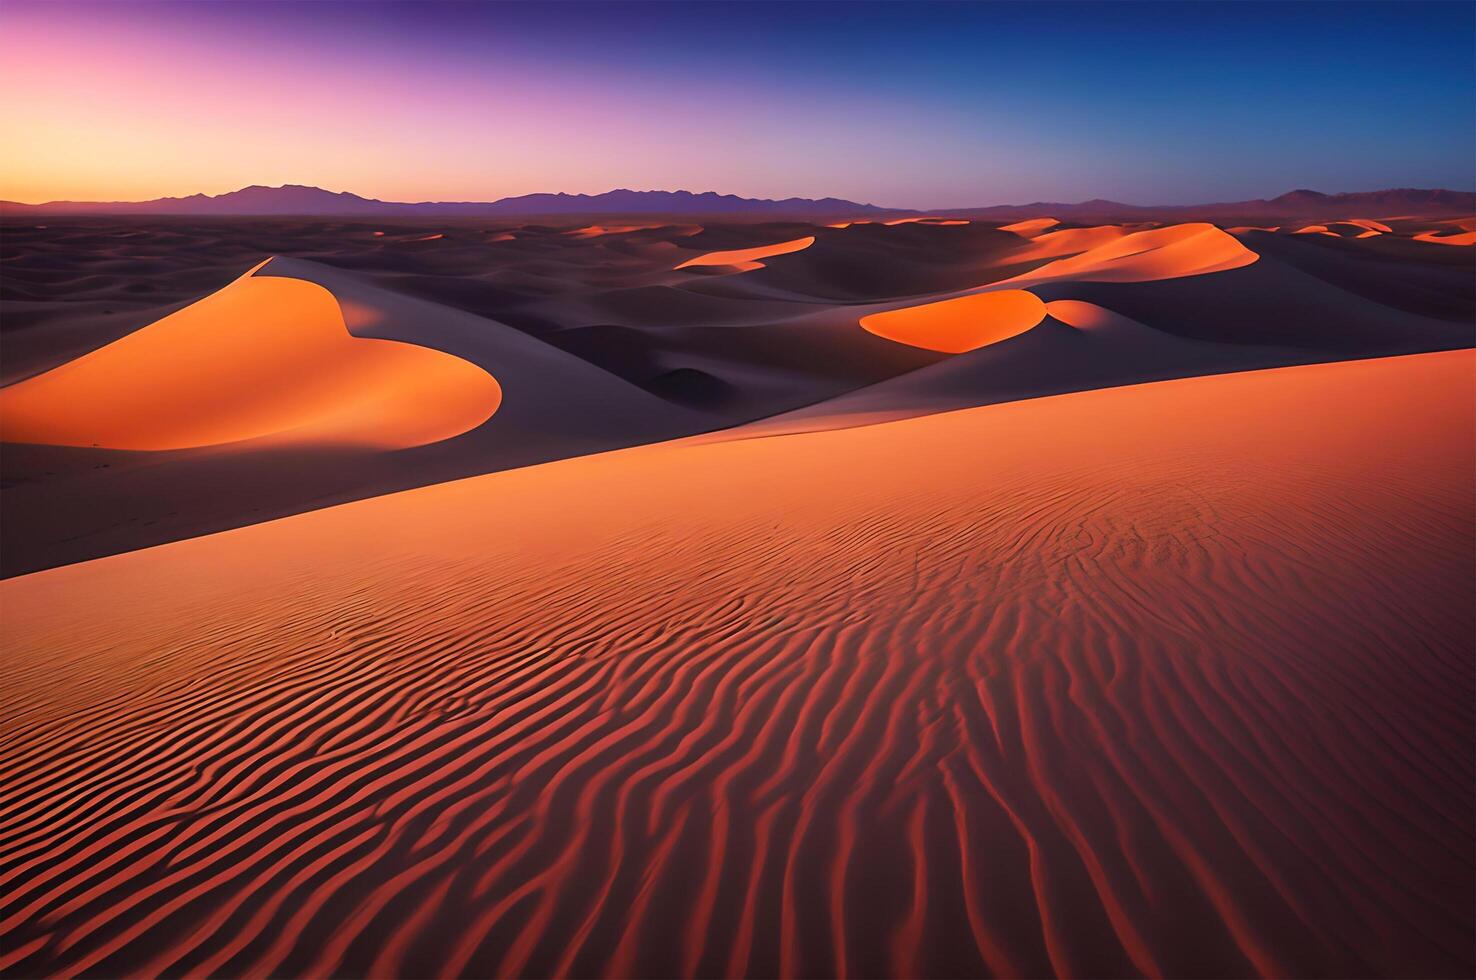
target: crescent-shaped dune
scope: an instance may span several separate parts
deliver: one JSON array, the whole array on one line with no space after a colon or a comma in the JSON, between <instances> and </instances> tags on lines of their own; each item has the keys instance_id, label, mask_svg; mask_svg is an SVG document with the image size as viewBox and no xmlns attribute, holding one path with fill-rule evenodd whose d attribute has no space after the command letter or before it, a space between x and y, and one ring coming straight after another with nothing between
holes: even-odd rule
<instances>
[{"instance_id":1,"label":"crescent-shaped dune","mask_svg":"<svg viewBox=\"0 0 1476 980\"><path fill-rule=\"evenodd\" d=\"M906 307L863 316L859 324L869 332L895 342L946 353L961 353L1014 337L1037 325L1046 315L1045 303L1026 290L1004 290L974 294L942 301Z\"/></svg>"},{"instance_id":2,"label":"crescent-shaped dune","mask_svg":"<svg viewBox=\"0 0 1476 980\"><path fill-rule=\"evenodd\" d=\"M711 252L685 261L675 267L677 270L693 267L733 267L739 271L750 271L763 267L763 263L758 260L803 250L814 244L815 236L806 236L800 238L774 244L744 249Z\"/></svg>"},{"instance_id":3,"label":"crescent-shaped dune","mask_svg":"<svg viewBox=\"0 0 1476 980\"><path fill-rule=\"evenodd\" d=\"M638 448L432 487L1 582L7 624L0 682L0 967L7 975L178 976L1470 976L1473 969L1476 671L1472 658L1473 354L1467 351L1200 378L1029 401L839 432Z\"/></svg>"},{"instance_id":4,"label":"crescent-shaped dune","mask_svg":"<svg viewBox=\"0 0 1476 980\"><path fill-rule=\"evenodd\" d=\"M1006 283L1031 283L1063 279L1106 282L1141 282L1200 275L1239 268L1255 262L1258 256L1233 236L1209 223L1190 223L1161 228L1155 228L1113 236L1079 254L1053 261L1027 273L1002 281ZM1037 246L1045 244L1054 235L1048 234L1034 240Z\"/></svg>"},{"instance_id":5,"label":"crescent-shaped dune","mask_svg":"<svg viewBox=\"0 0 1476 980\"><path fill-rule=\"evenodd\" d=\"M338 301L322 286L297 279L256 275L259 265L221 290L113 343L34 378L0 389L0 435L9 442L135 450L171 450L252 441L254 445L353 446L394 449L444 440L480 425L495 413L502 399L499 384L481 367L437 350L393 341L356 338L348 332Z\"/></svg>"}]
</instances>

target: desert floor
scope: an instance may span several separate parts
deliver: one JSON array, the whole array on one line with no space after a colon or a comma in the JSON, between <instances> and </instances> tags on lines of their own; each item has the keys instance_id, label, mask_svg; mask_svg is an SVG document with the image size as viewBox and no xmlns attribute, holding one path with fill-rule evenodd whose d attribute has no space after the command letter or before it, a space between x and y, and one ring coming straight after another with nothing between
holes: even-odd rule
<instances>
[{"instance_id":1,"label":"desert floor","mask_svg":"<svg viewBox=\"0 0 1476 980\"><path fill-rule=\"evenodd\" d=\"M251 220L10 222L0 240L1 432L0 969L6 975L1470 976L1476 965L1476 275L1471 219L1350 215L1348 221L1269 229L1202 224L722 223L593 220L565 225Z\"/></svg>"}]
</instances>

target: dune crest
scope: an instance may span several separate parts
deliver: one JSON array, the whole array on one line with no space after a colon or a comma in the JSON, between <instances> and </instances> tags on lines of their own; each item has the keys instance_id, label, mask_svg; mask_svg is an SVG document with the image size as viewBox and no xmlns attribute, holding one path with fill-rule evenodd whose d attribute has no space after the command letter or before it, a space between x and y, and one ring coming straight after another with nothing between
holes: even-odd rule
<instances>
[{"instance_id":1,"label":"dune crest","mask_svg":"<svg viewBox=\"0 0 1476 980\"><path fill-rule=\"evenodd\" d=\"M584 239L624 234L635 232L669 228L676 234L687 236L698 234L704 229L699 224L672 225L659 223L635 223L602 225L596 224L570 230L563 234L573 238Z\"/></svg>"},{"instance_id":2,"label":"dune crest","mask_svg":"<svg viewBox=\"0 0 1476 980\"><path fill-rule=\"evenodd\" d=\"M352 337L338 302L326 288L300 279L255 275L264 262L217 292L111 344L29 380L0 389L0 435L12 442L154 451L193 448L254 440L256 444L404 448L447 439L480 425L500 407L502 389L482 368L441 351L402 342Z\"/></svg>"},{"instance_id":3,"label":"dune crest","mask_svg":"<svg viewBox=\"0 0 1476 980\"><path fill-rule=\"evenodd\" d=\"M1028 245L1009 255L1009 261L1041 260L1079 254L1118 241L1130 233L1128 228L1122 225L1102 225L1089 227L1046 230L1022 236L1028 239Z\"/></svg>"},{"instance_id":4,"label":"dune crest","mask_svg":"<svg viewBox=\"0 0 1476 980\"><path fill-rule=\"evenodd\" d=\"M1008 279L1003 283L1030 283L1061 279L1108 282L1141 282L1201 275L1243 267L1257 261L1258 256L1233 236L1209 223L1191 223L1159 228L1155 228L1116 235L1102 234L1107 240L1071 257L1055 260L1027 273ZM1055 236L1048 234L1035 240L1038 245Z\"/></svg>"},{"instance_id":5,"label":"dune crest","mask_svg":"<svg viewBox=\"0 0 1476 980\"><path fill-rule=\"evenodd\" d=\"M750 271L765 267L759 260L802 250L814 245L815 239L814 235L800 238L765 246L742 249L713 252L687 260L676 266L677 270L695 267L723 267L730 266L739 271Z\"/></svg>"},{"instance_id":6,"label":"dune crest","mask_svg":"<svg viewBox=\"0 0 1476 980\"><path fill-rule=\"evenodd\" d=\"M1046 306L1037 296L1025 290L1006 290L981 293L867 315L860 319L860 325L867 331L895 342L946 353L962 353L1014 337L1036 326L1046 316Z\"/></svg>"},{"instance_id":7,"label":"dune crest","mask_svg":"<svg viewBox=\"0 0 1476 980\"><path fill-rule=\"evenodd\" d=\"M1000 230L1015 233L1027 237L1032 237L1060 224L1059 220L1051 217L1042 217L1015 222L1011 224L1000 226Z\"/></svg>"}]
</instances>

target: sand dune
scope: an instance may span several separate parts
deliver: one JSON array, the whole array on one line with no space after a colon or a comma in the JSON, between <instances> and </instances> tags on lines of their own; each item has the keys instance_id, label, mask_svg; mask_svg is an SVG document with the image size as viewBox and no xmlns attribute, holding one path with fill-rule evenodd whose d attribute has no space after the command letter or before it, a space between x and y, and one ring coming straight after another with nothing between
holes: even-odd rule
<instances>
[{"instance_id":1,"label":"sand dune","mask_svg":"<svg viewBox=\"0 0 1476 980\"><path fill-rule=\"evenodd\" d=\"M334 358L320 363L327 378L308 394L343 394L346 414L314 401L309 407L323 410L311 443L298 431L221 446L142 453L93 448L5 445L5 463L31 476L10 484L0 499L4 506L7 571L14 573L234 527L319 506L481 473L705 431L713 422L544 342L490 319L377 287L359 275L304 260L276 258L248 282L287 284L295 296L311 296L315 305L295 305L297 311L334 309ZM442 376L418 372L406 378L348 371L357 362L341 355L349 345L410 351L435 363L447 361L483 379L493 375L502 400L486 420L451 440L451 431L406 428L411 421L439 424L453 389L415 387ZM245 348L259 353L262 414L248 417L254 423L291 405L279 385L315 364L301 347L251 346L249 329ZM154 366L158 390L210 399L237 392L234 363L226 365L228 383L209 388L196 379L182 353L215 348L204 346L171 348ZM157 426L175 425L184 433L215 417L192 411L176 399L170 412L144 401L134 414ZM135 416L101 411L81 414L79 420L98 427ZM370 413L378 397L402 411L403 419ZM257 404L249 390L224 401L233 410ZM0 420L12 391L26 395L30 382L0 390ZM442 439L416 446L409 437L429 434ZM344 427L357 418L366 423L363 434ZM130 391L131 376L121 373L116 385Z\"/></svg>"},{"instance_id":2,"label":"sand dune","mask_svg":"<svg viewBox=\"0 0 1476 980\"><path fill-rule=\"evenodd\" d=\"M859 322L865 330L893 341L940 352L955 353L972 350L1016 336L1038 324L1046 315L1045 303L1026 290L1005 290L971 295L943 301L891 310L862 317Z\"/></svg>"},{"instance_id":3,"label":"sand dune","mask_svg":"<svg viewBox=\"0 0 1476 980\"><path fill-rule=\"evenodd\" d=\"M858 418L844 406L884 400L887 411L913 414L1147 379L1471 345L1476 276L1471 275L1470 250L1414 241L1409 236L1430 230L1459 235L1471 229L1442 217L1377 218L1394 232L1368 239L1245 232L1245 247L1263 257L1252 264L1210 274L1178 275L1208 267L1184 249L1169 251L1182 233L1138 224L1060 229L1057 225L1026 235L976 222L965 226L862 223L841 232L819 229L811 221L710 222L696 236L678 220L647 216L601 221L601 228L676 220L677 224L587 238L588 217L544 224L435 220L49 221L50 231L8 222L0 238L0 380L33 378L187 307L235 279L266 254L284 254L264 272L326 287L338 303L352 338L396 341L444 353L491 373L505 400L487 422L453 439L392 451L373 447L288 447L246 453L210 447L141 454L131 451L7 444L0 453L0 572L12 574L237 526L373 494L661 439L675 438L813 407ZM858 326L862 317L1023 285L1046 302L1087 301L1138 327L1092 332L1051 317L1020 335L951 357L960 362L945 369L950 354L893 342ZM814 244L741 275L722 275L733 267L673 270L684 259L814 237ZM1096 264L1162 262L1177 278L1098 282ZM1073 258L1084 276L1001 283ZM1082 255L1101 246L1147 249L1137 256ZM413 247L398 240L443 233L445 238Z\"/></svg>"},{"instance_id":4,"label":"sand dune","mask_svg":"<svg viewBox=\"0 0 1476 980\"><path fill-rule=\"evenodd\" d=\"M699 267L731 267L738 271L750 271L764 267L763 263L757 260L791 253L805 249L814 244L815 239L813 235L769 245L735 250L711 252L685 261L675 267L679 269Z\"/></svg>"},{"instance_id":5,"label":"sand dune","mask_svg":"<svg viewBox=\"0 0 1476 980\"><path fill-rule=\"evenodd\" d=\"M701 225L692 224L675 226L659 223L624 223L626 224L591 225L568 231L564 233L575 238L592 238L669 228L675 233L687 236L698 234L704 229Z\"/></svg>"},{"instance_id":6,"label":"sand dune","mask_svg":"<svg viewBox=\"0 0 1476 980\"><path fill-rule=\"evenodd\" d=\"M933 216L917 216L888 220L882 223L888 226L893 226L916 223L940 226L957 226L968 225L971 221L960 219L951 219Z\"/></svg>"},{"instance_id":7,"label":"sand dune","mask_svg":"<svg viewBox=\"0 0 1476 980\"><path fill-rule=\"evenodd\" d=\"M1067 278L1092 281L1137 282L1199 275L1233 269L1255 262L1257 256L1234 237L1211 224L1192 223L1120 234L1088 248L1080 254L1050 262L1030 272L1005 280L1010 283L1031 283ZM1054 236L1047 233L1035 241L1039 244Z\"/></svg>"},{"instance_id":8,"label":"sand dune","mask_svg":"<svg viewBox=\"0 0 1476 980\"><path fill-rule=\"evenodd\" d=\"M347 331L338 303L326 289L300 280L257 275L259 265L222 290L108 346L25 382L0 389L0 434L9 442L140 450L169 450L239 442L401 448L447 439L484 423L500 405L501 390L491 374L466 361L414 344L356 339Z\"/></svg>"},{"instance_id":9,"label":"sand dune","mask_svg":"<svg viewBox=\"0 0 1476 980\"><path fill-rule=\"evenodd\" d=\"M1031 241L1030 246L1012 253L1010 257L1012 261L1041 261L1085 252L1118 241L1130 232L1124 225L1104 225L1078 228L1055 228L1021 235Z\"/></svg>"},{"instance_id":10,"label":"sand dune","mask_svg":"<svg viewBox=\"0 0 1476 980\"><path fill-rule=\"evenodd\" d=\"M1319 360L1305 351L1269 345L1231 344L1186 338L1143 324L1093 302L1058 298L1044 305L1044 319L1016 335L838 396L752 423L740 430L755 435L809 432L863 425L997 403L1101 388Z\"/></svg>"},{"instance_id":11,"label":"sand dune","mask_svg":"<svg viewBox=\"0 0 1476 980\"><path fill-rule=\"evenodd\" d=\"M1370 238L1393 231L1390 227L1382 223L1365 219L1353 219L1345 221L1338 221L1306 226L1291 232L1296 235L1315 234L1337 237L1350 237L1362 239Z\"/></svg>"},{"instance_id":12,"label":"sand dune","mask_svg":"<svg viewBox=\"0 0 1476 980\"><path fill-rule=\"evenodd\" d=\"M1421 232L1413 236L1415 240L1447 245L1467 246L1476 245L1476 231L1449 233L1441 231Z\"/></svg>"},{"instance_id":13,"label":"sand dune","mask_svg":"<svg viewBox=\"0 0 1476 980\"><path fill-rule=\"evenodd\" d=\"M1026 237L1032 237L1060 224L1059 220L1051 217L1039 217L1000 226L1000 230L1016 233Z\"/></svg>"},{"instance_id":14,"label":"sand dune","mask_svg":"<svg viewBox=\"0 0 1476 980\"><path fill-rule=\"evenodd\" d=\"M0 666L0 967L9 975L1188 975L1469 976L1473 970L1473 679L1471 353L1462 352L1253 373L1088 393L817 435L647 447L434 487L4 582L8 650Z\"/></svg>"}]
</instances>

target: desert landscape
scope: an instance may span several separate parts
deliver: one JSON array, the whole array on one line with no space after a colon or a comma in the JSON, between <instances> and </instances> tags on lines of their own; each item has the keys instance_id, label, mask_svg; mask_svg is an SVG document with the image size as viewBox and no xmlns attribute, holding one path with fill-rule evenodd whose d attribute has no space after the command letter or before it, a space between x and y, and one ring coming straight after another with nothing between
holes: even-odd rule
<instances>
[{"instance_id":1,"label":"desert landscape","mask_svg":"<svg viewBox=\"0 0 1476 980\"><path fill-rule=\"evenodd\" d=\"M903 975L1464 975L1472 965L1474 605L1473 217L1383 215L1293 228L1036 220L403 222L284 219L63 218L5 226L4 561L6 728L0 962L8 975Z\"/></svg>"},{"instance_id":2,"label":"desert landscape","mask_svg":"<svg viewBox=\"0 0 1476 980\"><path fill-rule=\"evenodd\" d=\"M18 139L0 168L0 978L269 977L1182 977L1471 978L1476 972L1476 25L1461 4L1210 4L149 3L11 0L0 7L0 126Z\"/></svg>"}]
</instances>

